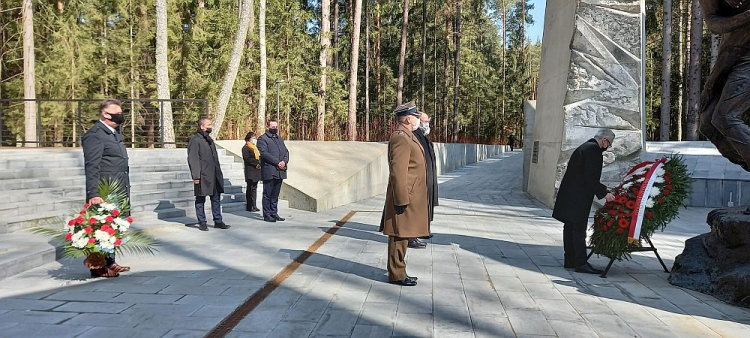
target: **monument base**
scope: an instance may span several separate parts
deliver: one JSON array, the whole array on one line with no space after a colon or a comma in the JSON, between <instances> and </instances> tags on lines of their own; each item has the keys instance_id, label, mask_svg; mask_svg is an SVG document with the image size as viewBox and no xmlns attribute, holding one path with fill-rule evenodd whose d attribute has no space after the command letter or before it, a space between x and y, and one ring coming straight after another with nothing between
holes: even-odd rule
<instances>
[{"instance_id":1,"label":"monument base","mask_svg":"<svg viewBox=\"0 0 750 338\"><path fill-rule=\"evenodd\" d=\"M677 256L669 280L674 285L709 294L724 301L750 308L750 215L745 214L746 207L731 208L715 209L708 214L707 221L711 228L711 232L694 237L686 241L683 253Z\"/></svg>"}]
</instances>

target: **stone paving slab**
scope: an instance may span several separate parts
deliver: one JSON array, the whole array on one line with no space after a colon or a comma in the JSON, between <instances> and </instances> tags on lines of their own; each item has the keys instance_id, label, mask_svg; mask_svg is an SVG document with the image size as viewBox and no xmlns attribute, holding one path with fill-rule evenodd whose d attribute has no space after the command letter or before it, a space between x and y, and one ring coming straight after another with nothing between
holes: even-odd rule
<instances>
[{"instance_id":1,"label":"stone paving slab","mask_svg":"<svg viewBox=\"0 0 750 338\"><path fill-rule=\"evenodd\" d=\"M113 279L91 279L81 262L59 261L0 281L0 337L201 337L286 266L350 211L359 211L226 337L663 337L750 337L750 310L726 304L710 296L671 286L656 259L647 253L635 253L631 261L615 263L607 279L575 273L562 267L562 224L550 218L551 210L520 190L521 153L511 153L440 176L440 203L432 228L435 235L425 250L408 250L408 274L420 277L416 287L402 287L386 283L386 238L377 232L383 200L381 196L319 214L289 209L283 201L280 206L286 222L264 223L255 214L243 212L224 215L231 230L211 229L206 233L173 222L155 221L148 223L149 233L161 242L159 254L152 257L117 257L121 264L133 266L133 270ZM669 267L686 239L709 230L704 222L708 209L689 208L653 240ZM603 266L608 260L593 256L592 265Z\"/></svg>"}]
</instances>

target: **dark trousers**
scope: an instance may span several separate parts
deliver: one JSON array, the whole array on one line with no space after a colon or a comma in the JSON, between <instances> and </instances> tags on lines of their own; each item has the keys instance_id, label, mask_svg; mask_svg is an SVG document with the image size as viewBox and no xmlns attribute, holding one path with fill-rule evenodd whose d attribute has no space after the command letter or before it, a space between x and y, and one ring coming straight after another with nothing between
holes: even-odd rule
<instances>
[{"instance_id":1,"label":"dark trousers","mask_svg":"<svg viewBox=\"0 0 750 338\"><path fill-rule=\"evenodd\" d=\"M247 185L246 194L246 211L250 211L257 208L257 191L258 181L246 180Z\"/></svg>"},{"instance_id":2,"label":"dark trousers","mask_svg":"<svg viewBox=\"0 0 750 338\"><path fill-rule=\"evenodd\" d=\"M264 180L262 203L264 217L271 217L278 216L278 200L282 184L283 179L271 179L269 180Z\"/></svg>"},{"instance_id":3,"label":"dark trousers","mask_svg":"<svg viewBox=\"0 0 750 338\"><path fill-rule=\"evenodd\" d=\"M570 264L576 267L585 264L587 260L586 241L586 232L587 224L585 223L578 224L570 223L565 223L563 230L563 237L565 257L565 262Z\"/></svg>"},{"instance_id":4,"label":"dark trousers","mask_svg":"<svg viewBox=\"0 0 750 338\"><path fill-rule=\"evenodd\" d=\"M210 197L211 203L211 207L213 218L214 223L223 223L221 212L220 201L220 194L218 190L214 190L214 193ZM205 206L206 196L196 196L195 201L195 206L197 219L200 224L205 224L207 221L204 208Z\"/></svg>"}]
</instances>

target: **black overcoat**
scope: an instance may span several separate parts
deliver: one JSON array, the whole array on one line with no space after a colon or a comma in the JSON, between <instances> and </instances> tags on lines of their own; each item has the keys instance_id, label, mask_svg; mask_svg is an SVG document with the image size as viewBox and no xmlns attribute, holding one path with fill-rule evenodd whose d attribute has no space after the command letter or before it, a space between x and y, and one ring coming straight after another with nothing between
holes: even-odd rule
<instances>
[{"instance_id":1,"label":"black overcoat","mask_svg":"<svg viewBox=\"0 0 750 338\"><path fill-rule=\"evenodd\" d=\"M438 200L438 186L436 162L436 155L432 141L426 136L421 128L420 128L413 132L414 134L419 141L423 148L425 153L426 175L426 179L428 199L428 206L429 222L433 221L434 217L434 207L439 205Z\"/></svg>"},{"instance_id":2,"label":"black overcoat","mask_svg":"<svg viewBox=\"0 0 750 338\"><path fill-rule=\"evenodd\" d=\"M212 195L216 189L220 193L224 192L223 186L224 182L223 174L220 166L218 154L214 142L209 135L201 131L199 131L190 138L188 145L188 162L193 180L200 180L200 184L194 185L194 196L208 196Z\"/></svg>"},{"instance_id":3,"label":"black overcoat","mask_svg":"<svg viewBox=\"0 0 750 338\"><path fill-rule=\"evenodd\" d=\"M261 180L261 170L258 168L260 164L260 159L256 157L255 152L246 145L242 149L242 153L244 164L244 172L246 181L250 181L257 182Z\"/></svg>"},{"instance_id":4,"label":"black overcoat","mask_svg":"<svg viewBox=\"0 0 750 338\"><path fill-rule=\"evenodd\" d=\"M593 137L577 148L572 154L568 164L567 169L559 188L553 212L553 218L564 223L583 224L587 223L593 200L595 195L600 199L605 197L608 191L607 187L600 182L603 162L603 151Z\"/></svg>"},{"instance_id":5,"label":"black overcoat","mask_svg":"<svg viewBox=\"0 0 750 338\"><path fill-rule=\"evenodd\" d=\"M98 187L98 183L103 179L115 179L119 181L128 196L130 189L128 155L121 133L111 131L103 122L97 121L84 135L82 139L82 146L84 154L86 183L86 200L95 197L100 197L104 198L107 196L99 196Z\"/></svg>"},{"instance_id":6,"label":"black overcoat","mask_svg":"<svg viewBox=\"0 0 750 338\"><path fill-rule=\"evenodd\" d=\"M287 179L287 174L286 170L289 162L289 152L285 145L283 140L277 134L273 134L268 131L259 137L257 143L261 158L261 175L263 180L280 179ZM287 164L284 169L278 168L278 163L283 161Z\"/></svg>"}]
</instances>

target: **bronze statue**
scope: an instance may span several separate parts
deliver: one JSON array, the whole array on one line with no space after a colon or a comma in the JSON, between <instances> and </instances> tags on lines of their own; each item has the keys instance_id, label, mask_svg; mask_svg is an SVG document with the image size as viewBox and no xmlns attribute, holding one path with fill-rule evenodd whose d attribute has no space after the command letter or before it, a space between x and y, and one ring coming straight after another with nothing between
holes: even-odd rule
<instances>
[{"instance_id":1,"label":"bronze statue","mask_svg":"<svg viewBox=\"0 0 750 338\"><path fill-rule=\"evenodd\" d=\"M750 127L743 121L743 117L750 112L750 0L700 0L705 22L710 32L721 35L721 41L716 62L701 94L700 119L700 132L714 144L722 155L734 163L742 166L746 171L750 171Z\"/></svg>"}]
</instances>

